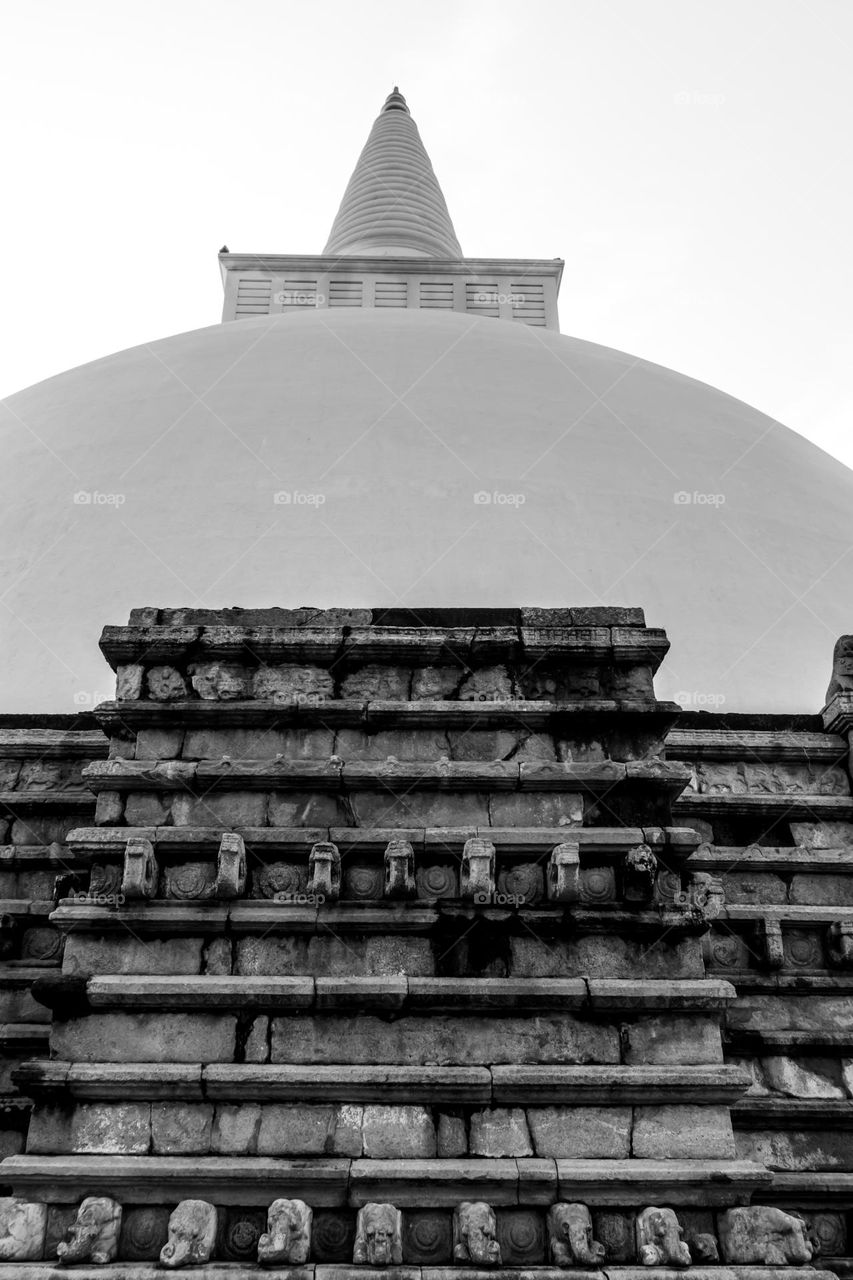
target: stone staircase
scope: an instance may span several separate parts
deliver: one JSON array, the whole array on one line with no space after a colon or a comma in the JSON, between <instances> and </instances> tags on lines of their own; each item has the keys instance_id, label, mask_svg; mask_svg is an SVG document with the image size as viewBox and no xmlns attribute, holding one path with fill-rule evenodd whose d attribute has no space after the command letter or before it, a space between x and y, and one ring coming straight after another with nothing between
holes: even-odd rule
<instances>
[{"instance_id":1,"label":"stone staircase","mask_svg":"<svg viewBox=\"0 0 853 1280\"><path fill-rule=\"evenodd\" d=\"M81 1275L150 1276L157 1265L195 1264L208 1276L266 1272L296 1278L390 1267L403 1280L445 1280L499 1265L547 1277L568 1266L625 1278L688 1267L698 1276L809 1275L816 1240L843 1271L852 1173L776 1169L779 1136L842 1129L849 1109L843 1052L853 1053L844 976L824 971L845 948L845 908L819 889L844 878L849 849L817 846L853 817L842 737L813 725L782 730L675 727L680 709L654 699L653 678L668 643L636 610L206 611L143 609L104 633L101 647L117 674L117 701L97 709L109 751L92 750L83 777L96 799L92 817L69 833L61 856L70 870L48 928L61 938L62 966L26 974L39 1008L51 1011L50 1055L20 1063L14 1079L34 1105L25 1150L2 1162L9 1280L53 1276L60 1241ZM823 1095L790 1098L798 1063L827 1082ZM815 937L829 949L799 965L786 990L784 968ZM799 826L814 827L813 848L793 844Z\"/></svg>"}]
</instances>

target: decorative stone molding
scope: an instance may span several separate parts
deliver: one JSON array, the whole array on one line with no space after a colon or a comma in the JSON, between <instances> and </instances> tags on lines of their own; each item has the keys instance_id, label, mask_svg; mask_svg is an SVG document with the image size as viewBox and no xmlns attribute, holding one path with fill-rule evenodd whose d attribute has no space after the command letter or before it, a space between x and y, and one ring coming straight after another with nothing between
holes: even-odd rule
<instances>
[{"instance_id":1,"label":"decorative stone molding","mask_svg":"<svg viewBox=\"0 0 853 1280\"><path fill-rule=\"evenodd\" d=\"M78 1209L75 1221L68 1230L68 1239L60 1244L57 1249L59 1265L90 1262L94 1265L104 1265L115 1260L118 1250L122 1211L121 1205L111 1198L91 1196L84 1199Z\"/></svg>"},{"instance_id":2,"label":"decorative stone molding","mask_svg":"<svg viewBox=\"0 0 853 1280\"><path fill-rule=\"evenodd\" d=\"M42 1258L47 1220L47 1208L45 1204L28 1202L15 1197L2 1197L0 1201L0 1261L30 1261Z\"/></svg>"},{"instance_id":3,"label":"decorative stone molding","mask_svg":"<svg viewBox=\"0 0 853 1280\"><path fill-rule=\"evenodd\" d=\"M127 900L142 899L150 899L156 897L158 878L158 871L153 845L150 840L140 837L131 837L125 847L121 892Z\"/></svg>"},{"instance_id":4,"label":"decorative stone molding","mask_svg":"<svg viewBox=\"0 0 853 1280\"><path fill-rule=\"evenodd\" d=\"M300 1265L308 1261L311 1246L312 1210L304 1201L296 1199L276 1199L269 1207L267 1214L267 1229L258 1242L258 1260L261 1265L275 1265L279 1264Z\"/></svg>"},{"instance_id":5,"label":"decorative stone molding","mask_svg":"<svg viewBox=\"0 0 853 1280\"><path fill-rule=\"evenodd\" d=\"M465 843L462 855L462 865L460 885L460 896L464 899L472 899L475 903L484 904L492 901L495 891L495 846L490 840L479 838L470 838Z\"/></svg>"},{"instance_id":6,"label":"decorative stone molding","mask_svg":"<svg viewBox=\"0 0 853 1280\"><path fill-rule=\"evenodd\" d=\"M641 844L629 850L624 859L622 870L622 893L626 903L637 904L646 904L651 902L654 896L657 871L657 860L651 848L646 844Z\"/></svg>"},{"instance_id":7,"label":"decorative stone molding","mask_svg":"<svg viewBox=\"0 0 853 1280\"><path fill-rule=\"evenodd\" d=\"M550 1262L559 1267L568 1267L574 1265L597 1267L604 1261L605 1247L593 1238L593 1225L589 1209L584 1204L560 1202L550 1207L547 1218Z\"/></svg>"},{"instance_id":8,"label":"decorative stone molding","mask_svg":"<svg viewBox=\"0 0 853 1280\"><path fill-rule=\"evenodd\" d=\"M724 1261L738 1265L753 1264L772 1266L805 1265L811 1261L814 1250L808 1239L804 1220L798 1215L788 1213L776 1207L750 1206L729 1209L720 1215L718 1221L720 1240Z\"/></svg>"},{"instance_id":9,"label":"decorative stone molding","mask_svg":"<svg viewBox=\"0 0 853 1280\"><path fill-rule=\"evenodd\" d=\"M853 969L853 922L833 922L827 929L826 938L827 956L830 963L834 968L846 970Z\"/></svg>"},{"instance_id":10,"label":"decorative stone molding","mask_svg":"<svg viewBox=\"0 0 853 1280\"><path fill-rule=\"evenodd\" d=\"M556 846L551 853L547 870L547 893L549 900L569 903L578 901L580 897L580 878L579 847L577 843L565 842Z\"/></svg>"},{"instance_id":11,"label":"decorative stone molding","mask_svg":"<svg viewBox=\"0 0 853 1280\"><path fill-rule=\"evenodd\" d=\"M172 1269L205 1263L210 1259L216 1240L218 1221L217 1209L204 1200L186 1199L179 1203L169 1218L168 1239L160 1254L160 1265Z\"/></svg>"},{"instance_id":12,"label":"decorative stone molding","mask_svg":"<svg viewBox=\"0 0 853 1280\"><path fill-rule=\"evenodd\" d=\"M358 1213L353 1258L354 1263L367 1263L372 1266L382 1267L402 1264L402 1212L390 1203L371 1202L363 1206Z\"/></svg>"},{"instance_id":13,"label":"decorative stone molding","mask_svg":"<svg viewBox=\"0 0 853 1280\"><path fill-rule=\"evenodd\" d=\"M638 1260L645 1266L671 1266L679 1268L690 1267L691 1255L687 1245L684 1241L682 1229L674 1211L668 1208L648 1207L638 1215L636 1223L636 1240Z\"/></svg>"},{"instance_id":14,"label":"decorative stone molding","mask_svg":"<svg viewBox=\"0 0 853 1280\"><path fill-rule=\"evenodd\" d=\"M219 899L233 899L242 896L245 891L247 870L245 846L241 835L231 832L227 832L222 835L218 852L217 871L214 896Z\"/></svg>"},{"instance_id":15,"label":"decorative stone molding","mask_svg":"<svg viewBox=\"0 0 853 1280\"><path fill-rule=\"evenodd\" d=\"M495 1214L489 1205L480 1201L463 1201L456 1207L453 1220L454 1260L478 1266L489 1267L502 1265L501 1249L498 1242Z\"/></svg>"},{"instance_id":16,"label":"decorative stone molding","mask_svg":"<svg viewBox=\"0 0 853 1280\"><path fill-rule=\"evenodd\" d=\"M337 901L340 895L341 877L341 864L339 850L333 842L316 842L311 849L309 857L309 878L307 886L307 894L320 897L327 901Z\"/></svg>"},{"instance_id":17,"label":"decorative stone molding","mask_svg":"<svg viewBox=\"0 0 853 1280\"><path fill-rule=\"evenodd\" d=\"M386 897L394 899L410 898L416 895L415 866L414 851L410 841L394 839L387 844L384 855L384 893Z\"/></svg>"}]
</instances>

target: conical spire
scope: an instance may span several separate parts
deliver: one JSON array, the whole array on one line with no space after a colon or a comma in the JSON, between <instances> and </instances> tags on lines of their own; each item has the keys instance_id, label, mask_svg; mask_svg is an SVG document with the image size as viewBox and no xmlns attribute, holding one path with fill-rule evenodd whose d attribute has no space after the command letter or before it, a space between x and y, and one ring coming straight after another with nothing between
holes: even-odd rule
<instances>
[{"instance_id":1,"label":"conical spire","mask_svg":"<svg viewBox=\"0 0 853 1280\"><path fill-rule=\"evenodd\" d=\"M445 201L426 151L403 96L395 85L375 122L349 182L324 251L328 255L402 256L459 259L463 257Z\"/></svg>"}]
</instances>

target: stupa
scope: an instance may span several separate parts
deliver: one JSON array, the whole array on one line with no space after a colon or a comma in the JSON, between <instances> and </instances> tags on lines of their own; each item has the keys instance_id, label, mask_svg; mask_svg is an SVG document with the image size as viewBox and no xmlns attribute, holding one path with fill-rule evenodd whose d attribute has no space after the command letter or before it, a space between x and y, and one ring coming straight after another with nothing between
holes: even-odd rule
<instances>
[{"instance_id":1,"label":"stupa","mask_svg":"<svg viewBox=\"0 0 853 1280\"><path fill-rule=\"evenodd\" d=\"M849 474L791 433L690 380L558 335L555 309L561 262L465 260L406 102L395 88L372 130L322 256L249 258L224 252L225 324L102 361L21 394L42 435L70 431L79 467L138 470L139 525L131 525L132 489L83 489L86 530L26 530L27 581L53 641L11 654L7 678L34 710L0 718L0 1280L150 1280L170 1269L217 1280L484 1280L504 1273L526 1279L831 1280L853 1272L853 793L853 636L815 648L784 621L792 653L773 647L771 621L747 644L760 609L752 573L734 581L707 523L696 497L673 545L707 560L673 582L659 534L647 580L628 551L642 523L642 457L653 442L681 466L685 439L733 472L764 460L809 505L802 538L828 552ZM751 679L747 710L684 711L663 689L671 639L642 610L606 598L653 582L680 635L674 654L685 689L706 689L734 626ZM102 678L76 647L90 610L145 589L163 594L100 634L116 696L64 715L56 659ZM555 425L573 440L573 470L548 465L543 533L520 489L499 488L532 448L556 453ZM562 562L615 576L600 598L574 600L517 529L521 513L544 549L556 530ZM464 519L488 509L490 558L459 534L446 457L480 468ZM766 505L752 518L750 549L797 558ZM215 598L230 554L252 607L222 607ZM167 564L185 592L200 566L211 599L168 603ZM627 457L614 396L631 381L623 426L644 448ZM832 671L822 713L808 692L818 668ZM160 562L156 572L121 541L123 527ZM307 589L329 607L291 607L280 596ZM267 543L258 512L288 517ZM352 549L360 527L372 538L364 562ZM701 632L708 581L714 626ZM336 501L332 473L351 455ZM72 562L77 531L87 563Z\"/></svg>"}]
</instances>

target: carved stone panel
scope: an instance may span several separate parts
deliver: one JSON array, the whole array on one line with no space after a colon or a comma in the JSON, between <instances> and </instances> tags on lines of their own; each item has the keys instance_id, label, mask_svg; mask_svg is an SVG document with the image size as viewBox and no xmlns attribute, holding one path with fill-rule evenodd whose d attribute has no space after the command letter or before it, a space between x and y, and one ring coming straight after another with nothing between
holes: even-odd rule
<instances>
[{"instance_id":1,"label":"carved stone panel","mask_svg":"<svg viewBox=\"0 0 853 1280\"><path fill-rule=\"evenodd\" d=\"M405 1263L423 1266L440 1266L449 1264L452 1259L452 1214L449 1210L428 1209L405 1212L403 1226L403 1258Z\"/></svg>"},{"instance_id":2,"label":"carved stone panel","mask_svg":"<svg viewBox=\"0 0 853 1280\"><path fill-rule=\"evenodd\" d=\"M545 1226L543 1213L525 1208L510 1208L497 1210L497 1232L503 1266L532 1266L545 1264Z\"/></svg>"},{"instance_id":3,"label":"carved stone panel","mask_svg":"<svg viewBox=\"0 0 853 1280\"><path fill-rule=\"evenodd\" d=\"M119 1256L124 1261L156 1261L168 1237L169 1208L156 1206L138 1206L124 1210L121 1230Z\"/></svg>"}]
</instances>

